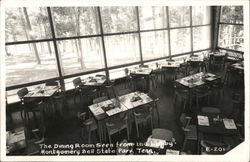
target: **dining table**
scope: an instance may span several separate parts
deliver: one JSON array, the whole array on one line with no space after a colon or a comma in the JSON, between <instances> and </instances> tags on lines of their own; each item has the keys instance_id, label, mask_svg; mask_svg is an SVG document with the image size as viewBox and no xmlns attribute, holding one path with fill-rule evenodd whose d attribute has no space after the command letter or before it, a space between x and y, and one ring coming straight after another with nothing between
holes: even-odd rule
<instances>
[{"instance_id":1,"label":"dining table","mask_svg":"<svg viewBox=\"0 0 250 162\"><path fill-rule=\"evenodd\" d=\"M104 128L104 124L106 120L115 115L120 113L124 113L131 114L133 110L134 110L138 107L153 102L153 99L152 99L146 94L142 92L136 91L137 92L132 92L128 94L127 94L103 101L99 103L93 104L89 106L89 110L93 116L97 123L98 127L98 131L100 139L100 141L103 141L104 133L105 133ZM131 130L131 125L129 125L129 126Z\"/></svg>"},{"instance_id":2,"label":"dining table","mask_svg":"<svg viewBox=\"0 0 250 162\"><path fill-rule=\"evenodd\" d=\"M29 92L23 97L26 98L48 98L52 96L56 92L60 89L59 88L58 86L49 86L41 85L39 86L38 86L34 89L33 90L29 90Z\"/></svg>"},{"instance_id":3,"label":"dining table","mask_svg":"<svg viewBox=\"0 0 250 162\"><path fill-rule=\"evenodd\" d=\"M83 79L81 79L83 84L83 85L90 86L99 86L103 85L106 81L106 76L91 76Z\"/></svg>"},{"instance_id":4,"label":"dining table","mask_svg":"<svg viewBox=\"0 0 250 162\"><path fill-rule=\"evenodd\" d=\"M218 114L208 113L199 112L198 114L197 112L198 127L197 125L198 143L199 143L203 140L205 134L211 137L211 136L219 138L219 142L220 141L222 137L226 136L233 137L237 137L239 134L237 127L235 123L234 119L226 117L226 116L222 114Z\"/></svg>"},{"instance_id":5,"label":"dining table","mask_svg":"<svg viewBox=\"0 0 250 162\"><path fill-rule=\"evenodd\" d=\"M164 61L166 62L161 62L160 66L162 67L160 68L179 68L181 64L181 62L177 61Z\"/></svg>"},{"instance_id":6,"label":"dining table","mask_svg":"<svg viewBox=\"0 0 250 162\"><path fill-rule=\"evenodd\" d=\"M212 73L201 72L194 74L193 74L176 80L176 83L180 84L190 89L196 88L203 85L210 84L210 83L219 79L221 79L221 77L222 76L218 75Z\"/></svg>"},{"instance_id":7,"label":"dining table","mask_svg":"<svg viewBox=\"0 0 250 162\"><path fill-rule=\"evenodd\" d=\"M130 70L130 75L137 77L144 77L145 81L146 81L146 85L147 89L146 88L145 92L148 92L150 88L150 83L149 85L150 80L149 82L150 78L149 80L151 73L152 75L153 70L152 68L146 67L136 67Z\"/></svg>"}]
</instances>

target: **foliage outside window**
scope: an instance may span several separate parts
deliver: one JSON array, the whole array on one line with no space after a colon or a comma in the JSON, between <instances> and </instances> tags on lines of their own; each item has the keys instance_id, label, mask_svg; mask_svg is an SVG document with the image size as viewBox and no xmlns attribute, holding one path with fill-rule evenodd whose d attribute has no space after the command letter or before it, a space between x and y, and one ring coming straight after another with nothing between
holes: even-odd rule
<instances>
[{"instance_id":1,"label":"foliage outside window","mask_svg":"<svg viewBox=\"0 0 250 162\"><path fill-rule=\"evenodd\" d=\"M125 6L119 7L88 7L51 7L51 18L46 7L33 7L6 8L6 76L7 87L20 84L34 82L46 79L55 78L59 79L71 74L90 72L94 70L104 70L107 72L113 72L117 69L109 70L110 67L119 66L128 66L127 64L164 57L169 56L169 46L171 46L171 55L182 54L182 53L191 52L191 44L194 50L209 48L209 42L205 39L209 39L210 13L209 7L192 7L192 13L189 6L173 6L169 7L163 6L148 6L138 7L138 16L136 7L129 7ZM193 20L193 35L191 33L191 15ZM52 38L52 33L51 28L55 29L55 38ZM105 67L104 58L106 55L107 67ZM50 23L50 17L54 26L52 27ZM205 27L199 27L194 25L205 25ZM140 45L142 54L142 61L140 54ZM62 76L58 75L60 69ZM101 35L101 29L103 29L103 35ZM111 74L115 79L115 73ZM192 35L194 42L191 42ZM100 9L100 18L98 11ZM59 70L57 64L60 64ZM171 24L167 27L168 22Z\"/></svg>"},{"instance_id":2,"label":"foliage outside window","mask_svg":"<svg viewBox=\"0 0 250 162\"><path fill-rule=\"evenodd\" d=\"M118 65L126 64L140 61L140 55L139 50L138 35L136 34L122 34L124 35L120 35L108 36L104 37L105 43L106 53L108 66L110 67Z\"/></svg>"},{"instance_id":3,"label":"foliage outside window","mask_svg":"<svg viewBox=\"0 0 250 162\"><path fill-rule=\"evenodd\" d=\"M157 31L153 32L145 32L141 33L142 52L143 56L143 60L147 60L151 59L164 57L168 56L169 51L168 48L168 32L166 31Z\"/></svg>"},{"instance_id":4,"label":"foliage outside window","mask_svg":"<svg viewBox=\"0 0 250 162\"><path fill-rule=\"evenodd\" d=\"M101 14L104 32L105 33L111 33L122 32L135 31L137 30L137 26L136 13L135 7L101 7Z\"/></svg>"},{"instance_id":5,"label":"foliage outside window","mask_svg":"<svg viewBox=\"0 0 250 162\"><path fill-rule=\"evenodd\" d=\"M210 24L210 13L211 15L210 11L211 13L210 9L211 10L209 6L196 6L192 7L192 25L201 25Z\"/></svg>"},{"instance_id":6,"label":"foliage outside window","mask_svg":"<svg viewBox=\"0 0 250 162\"><path fill-rule=\"evenodd\" d=\"M166 28L167 26L167 21L166 8L164 7L158 7L155 6L151 7L139 7L139 11L140 27L141 30L156 29Z\"/></svg>"},{"instance_id":7,"label":"foliage outside window","mask_svg":"<svg viewBox=\"0 0 250 162\"><path fill-rule=\"evenodd\" d=\"M55 54L52 42L46 41L48 42L31 43L15 45L10 45L5 47L6 53L6 85L10 86L27 83L40 80L52 78L58 76L57 63L56 64ZM51 34L47 11L46 8L29 8L21 7L19 8L10 8L6 9L6 42L11 42L42 39L51 38Z\"/></svg>"},{"instance_id":8,"label":"foliage outside window","mask_svg":"<svg viewBox=\"0 0 250 162\"><path fill-rule=\"evenodd\" d=\"M173 6L169 7L170 28L171 27L175 27L190 26L190 7L188 6Z\"/></svg>"},{"instance_id":9,"label":"foliage outside window","mask_svg":"<svg viewBox=\"0 0 250 162\"><path fill-rule=\"evenodd\" d=\"M193 30L193 50L195 51L203 49L206 49L210 47L210 36L211 34L210 30L211 30L210 26L202 26L200 27L194 27Z\"/></svg>"},{"instance_id":10,"label":"foliage outside window","mask_svg":"<svg viewBox=\"0 0 250 162\"><path fill-rule=\"evenodd\" d=\"M230 49L238 51L243 51L244 49L244 39L243 20L243 7L241 6L223 6L221 9L220 23L219 28L219 35L218 46L223 48Z\"/></svg>"},{"instance_id":11,"label":"foliage outside window","mask_svg":"<svg viewBox=\"0 0 250 162\"><path fill-rule=\"evenodd\" d=\"M68 74L79 73L85 71L97 70L98 69L104 68L103 49L102 50L101 38L99 37L91 37L93 38L74 39L58 41L57 43L61 61L63 69L62 68L62 73L64 74Z\"/></svg>"},{"instance_id":12,"label":"foliage outside window","mask_svg":"<svg viewBox=\"0 0 250 162\"><path fill-rule=\"evenodd\" d=\"M173 55L189 52L191 51L190 31L190 28L184 28L180 29L176 29L170 30L171 40L171 52L172 52L171 54Z\"/></svg>"}]
</instances>

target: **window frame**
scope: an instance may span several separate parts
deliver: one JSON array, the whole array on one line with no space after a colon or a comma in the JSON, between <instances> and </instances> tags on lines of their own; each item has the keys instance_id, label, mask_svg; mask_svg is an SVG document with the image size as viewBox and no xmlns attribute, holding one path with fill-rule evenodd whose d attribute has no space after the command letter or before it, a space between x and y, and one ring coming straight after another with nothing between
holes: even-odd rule
<instances>
[{"instance_id":1,"label":"window frame","mask_svg":"<svg viewBox=\"0 0 250 162\"><path fill-rule=\"evenodd\" d=\"M244 51L240 51L232 49L221 47L219 45L219 37L221 25L229 25L238 26L242 26L244 31L244 20L243 23L235 23L221 22L222 8L225 7L229 7L227 6L220 6L219 11L219 12L218 26L216 27L218 27L217 34L217 43L216 45L218 49L222 50L226 50L232 52L241 53L239 54L244 54Z\"/></svg>"},{"instance_id":2,"label":"window frame","mask_svg":"<svg viewBox=\"0 0 250 162\"><path fill-rule=\"evenodd\" d=\"M33 40L13 42L6 42L5 45L7 46L12 45L32 43L35 43L51 41L53 42L53 46L55 53L57 65L58 72L59 76L50 78L45 80L40 80L23 84L11 86L6 87L6 91L15 89L28 86L44 83L48 81L52 81L55 80L59 81L61 86L64 91L65 89L65 84L64 80L73 77L104 71L109 81L109 71L113 69L120 68L127 68L125 67L138 64L142 64L165 59L179 56L192 54L198 52L210 50L212 44L210 44L210 48L193 51L193 27L210 26L212 27L212 21L208 24L197 25L193 25L192 12L192 6L189 6L190 10L190 25L188 26L174 27L170 27L169 16L170 18L169 11L169 6L164 6L166 14L166 19L167 27L165 28L149 29L145 30L141 30L140 27L139 6L130 6L135 8L136 12L136 16L137 30L133 31L122 32L110 33L103 33L103 26L101 16L100 6L95 6L98 16L100 30L100 34L64 37L57 37L55 33L55 28L52 15L52 7L46 7L51 30L52 38L47 39ZM70 74L66 75L62 74L62 70L63 66L60 60L60 54L58 50L57 41L74 39L89 38L91 37L100 37L103 48L103 55L105 64L104 68L88 71ZM140 61L136 62L109 67L107 63L107 58L105 46L105 36L120 35L123 34L138 34ZM153 32L155 31L166 31L168 34L168 41L167 45L169 50L168 52L168 56L153 58L154 59L144 60L143 57L141 42L141 33L146 32ZM191 34L190 32L191 50L188 52L182 53L175 55L171 55L171 38L170 31L173 29L181 29L184 28L190 28ZM212 14L211 6L209 6L211 11ZM209 17L212 19L212 16Z\"/></svg>"}]
</instances>

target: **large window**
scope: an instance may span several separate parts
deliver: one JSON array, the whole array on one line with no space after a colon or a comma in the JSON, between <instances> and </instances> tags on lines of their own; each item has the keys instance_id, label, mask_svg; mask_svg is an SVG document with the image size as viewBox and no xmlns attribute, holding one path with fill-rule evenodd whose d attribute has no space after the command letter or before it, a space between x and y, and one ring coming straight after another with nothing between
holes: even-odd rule
<instances>
[{"instance_id":1,"label":"large window","mask_svg":"<svg viewBox=\"0 0 250 162\"><path fill-rule=\"evenodd\" d=\"M185 53L191 54L197 51L207 50L210 46L210 7L206 6L138 6L109 6L95 7L90 6L86 7L26 7L6 8L6 15L6 81L8 89L21 88L25 82L27 86L41 83L40 81L52 79L58 80L62 83L66 84L66 89L70 89L68 85L72 86L71 82L73 77L96 73L109 74L110 78L119 78L124 72L124 68L134 66L143 63L151 64L155 65L154 61L168 57ZM221 28L225 32L233 32L238 37L243 37L240 26L228 25ZM240 23L242 20L235 19L234 23ZM232 22L225 19L225 22Z\"/></svg>"},{"instance_id":2,"label":"large window","mask_svg":"<svg viewBox=\"0 0 250 162\"><path fill-rule=\"evenodd\" d=\"M54 7L53 9L52 7L53 13L53 18L57 37L63 37L76 36L89 35L100 34L99 20L98 17L97 13L96 8L92 7Z\"/></svg>"},{"instance_id":3,"label":"large window","mask_svg":"<svg viewBox=\"0 0 250 162\"><path fill-rule=\"evenodd\" d=\"M173 55L177 54L186 53L184 52L189 52L191 51L191 47L190 32L190 28L183 28L179 29L175 29L171 30L171 34L170 32L171 38L171 52Z\"/></svg>"},{"instance_id":4,"label":"large window","mask_svg":"<svg viewBox=\"0 0 250 162\"><path fill-rule=\"evenodd\" d=\"M170 24L170 27L175 27L190 26L190 7L188 6L178 6L176 7L172 6L174 7L169 7Z\"/></svg>"},{"instance_id":5,"label":"large window","mask_svg":"<svg viewBox=\"0 0 250 162\"><path fill-rule=\"evenodd\" d=\"M226 49L230 49L238 51L243 51L244 49L244 40L243 21L243 7L241 6L224 6L222 7L221 8L221 12L219 30L219 35L218 46Z\"/></svg>"},{"instance_id":6,"label":"large window","mask_svg":"<svg viewBox=\"0 0 250 162\"><path fill-rule=\"evenodd\" d=\"M195 25L201 25L210 24L210 22L211 18L210 20L211 11L210 7L206 6L196 6L192 7L192 24Z\"/></svg>"},{"instance_id":7,"label":"large window","mask_svg":"<svg viewBox=\"0 0 250 162\"><path fill-rule=\"evenodd\" d=\"M5 49L6 49L5 62L6 60L6 83L7 87L21 84L28 83L51 78L58 77L57 63L56 60L53 44L50 40L46 42L28 43L23 44L19 44L7 45ZM49 23L48 19L48 15L45 8L27 8L10 8L6 9L6 42L11 42L32 40L45 39L51 38L51 32Z\"/></svg>"},{"instance_id":8,"label":"large window","mask_svg":"<svg viewBox=\"0 0 250 162\"><path fill-rule=\"evenodd\" d=\"M137 30L137 26L136 13L135 7L101 7L101 11L103 27L105 33L109 33L124 32L133 31Z\"/></svg>"},{"instance_id":9,"label":"large window","mask_svg":"<svg viewBox=\"0 0 250 162\"><path fill-rule=\"evenodd\" d=\"M139 7L139 11L140 27L141 30L154 29L158 29L165 28L167 27L167 23L166 8L164 7L157 7L153 6L155 7Z\"/></svg>"},{"instance_id":10,"label":"large window","mask_svg":"<svg viewBox=\"0 0 250 162\"><path fill-rule=\"evenodd\" d=\"M211 30L210 26L200 26L202 27L197 27L193 28L193 49L194 51L204 49L206 49L210 47L210 32L211 34L210 30Z\"/></svg>"},{"instance_id":11,"label":"large window","mask_svg":"<svg viewBox=\"0 0 250 162\"><path fill-rule=\"evenodd\" d=\"M168 50L168 32L166 31L157 31L153 32L143 32L141 35L142 50L143 56L143 60L147 60L151 59L164 57L168 56L169 51Z\"/></svg>"},{"instance_id":12,"label":"large window","mask_svg":"<svg viewBox=\"0 0 250 162\"><path fill-rule=\"evenodd\" d=\"M31 7L29 8L24 7L20 7L18 8L6 8L5 17L5 25L6 23L5 29L6 35L5 33L6 41L7 42L13 42L20 41L33 40L51 38L51 34L50 25L48 19L48 15L46 9L46 8Z\"/></svg>"},{"instance_id":13,"label":"large window","mask_svg":"<svg viewBox=\"0 0 250 162\"><path fill-rule=\"evenodd\" d=\"M106 53L107 57L108 66L112 66L126 64L140 61L140 57L138 41L138 35L136 34L124 34L122 35L106 36L104 40L105 40Z\"/></svg>"},{"instance_id":14,"label":"large window","mask_svg":"<svg viewBox=\"0 0 250 162\"><path fill-rule=\"evenodd\" d=\"M74 39L58 41L57 43L58 49L58 51L61 57L60 56L62 67L62 73L66 75L67 74L79 73L81 72L94 70L104 68L103 49L102 50L101 38L99 37L91 37L93 38Z\"/></svg>"}]
</instances>

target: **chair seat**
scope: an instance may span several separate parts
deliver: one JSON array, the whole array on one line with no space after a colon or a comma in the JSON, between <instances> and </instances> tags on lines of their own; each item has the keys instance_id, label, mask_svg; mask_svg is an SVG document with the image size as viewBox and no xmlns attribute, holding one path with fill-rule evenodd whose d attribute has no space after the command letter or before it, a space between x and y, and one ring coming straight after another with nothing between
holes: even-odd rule
<instances>
[{"instance_id":1,"label":"chair seat","mask_svg":"<svg viewBox=\"0 0 250 162\"><path fill-rule=\"evenodd\" d=\"M93 131L97 129L97 125L94 119L92 118L88 118L90 119L85 120L83 124L85 125L83 126L90 124L88 123L92 123L89 125L89 131Z\"/></svg>"},{"instance_id":2,"label":"chair seat","mask_svg":"<svg viewBox=\"0 0 250 162\"><path fill-rule=\"evenodd\" d=\"M190 125L186 128L190 130L190 131L187 132L186 137L187 139L192 140L197 140L197 129L196 125Z\"/></svg>"},{"instance_id":3,"label":"chair seat","mask_svg":"<svg viewBox=\"0 0 250 162\"><path fill-rule=\"evenodd\" d=\"M173 132L167 129L155 128L157 129L153 129L152 134L152 138L160 139L168 141L172 141L173 136Z\"/></svg>"},{"instance_id":4,"label":"chair seat","mask_svg":"<svg viewBox=\"0 0 250 162\"><path fill-rule=\"evenodd\" d=\"M120 120L116 120L115 122L109 123L112 125L107 127L110 133L112 134L117 132L125 128L126 126L126 122L123 120L118 121Z\"/></svg>"}]
</instances>

